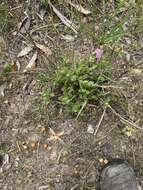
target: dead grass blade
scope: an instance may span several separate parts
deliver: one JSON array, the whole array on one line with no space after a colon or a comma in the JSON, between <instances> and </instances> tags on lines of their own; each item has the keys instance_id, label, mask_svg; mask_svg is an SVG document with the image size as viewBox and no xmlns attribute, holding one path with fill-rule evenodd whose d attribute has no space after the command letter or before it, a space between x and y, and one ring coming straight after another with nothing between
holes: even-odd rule
<instances>
[{"instance_id":1,"label":"dead grass blade","mask_svg":"<svg viewBox=\"0 0 143 190\"><path fill-rule=\"evenodd\" d=\"M52 8L54 12L59 18L62 22L64 24L72 30L77 34L77 29L78 27L73 23L69 20L56 9L54 5L50 2L49 3L49 4Z\"/></svg>"},{"instance_id":2,"label":"dead grass blade","mask_svg":"<svg viewBox=\"0 0 143 190\"><path fill-rule=\"evenodd\" d=\"M31 59L25 69L24 72L26 72L34 68L35 68L37 56L37 50L33 55Z\"/></svg>"},{"instance_id":3,"label":"dead grass blade","mask_svg":"<svg viewBox=\"0 0 143 190\"><path fill-rule=\"evenodd\" d=\"M70 1L67 2L72 6L78 11L85 15L89 15L91 12L88 10L82 7L81 5L75 4Z\"/></svg>"}]
</instances>

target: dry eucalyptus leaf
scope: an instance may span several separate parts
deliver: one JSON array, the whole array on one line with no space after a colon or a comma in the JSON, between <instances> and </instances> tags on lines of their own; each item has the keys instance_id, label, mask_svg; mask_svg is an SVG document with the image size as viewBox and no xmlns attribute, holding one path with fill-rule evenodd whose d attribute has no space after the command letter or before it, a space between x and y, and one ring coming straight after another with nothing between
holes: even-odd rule
<instances>
[{"instance_id":1,"label":"dry eucalyptus leaf","mask_svg":"<svg viewBox=\"0 0 143 190\"><path fill-rule=\"evenodd\" d=\"M77 10L82 13L86 15L89 15L91 12L88 10L84 8L80 5L75 4L70 1L68 3L72 6Z\"/></svg>"},{"instance_id":2,"label":"dry eucalyptus leaf","mask_svg":"<svg viewBox=\"0 0 143 190\"><path fill-rule=\"evenodd\" d=\"M32 57L25 69L24 72L28 72L27 71L32 69L35 68L37 56L37 52L35 52Z\"/></svg>"},{"instance_id":3,"label":"dry eucalyptus leaf","mask_svg":"<svg viewBox=\"0 0 143 190\"><path fill-rule=\"evenodd\" d=\"M36 47L38 48L44 53L48 56L52 54L52 52L49 48L44 45L38 44L40 43L35 43Z\"/></svg>"},{"instance_id":4,"label":"dry eucalyptus leaf","mask_svg":"<svg viewBox=\"0 0 143 190\"><path fill-rule=\"evenodd\" d=\"M27 15L22 21L22 22L19 23L18 27L18 31L21 31L19 32L23 34L27 32L30 26L30 19Z\"/></svg>"},{"instance_id":5,"label":"dry eucalyptus leaf","mask_svg":"<svg viewBox=\"0 0 143 190\"><path fill-rule=\"evenodd\" d=\"M52 8L54 12L59 18L62 22L64 24L71 29L76 33L77 33L77 27L73 22L69 20L56 9L54 5L50 2L49 3L49 4Z\"/></svg>"},{"instance_id":6,"label":"dry eucalyptus leaf","mask_svg":"<svg viewBox=\"0 0 143 190\"><path fill-rule=\"evenodd\" d=\"M24 48L18 53L18 57L22 57L28 54L33 48L34 47L28 46Z\"/></svg>"}]
</instances>

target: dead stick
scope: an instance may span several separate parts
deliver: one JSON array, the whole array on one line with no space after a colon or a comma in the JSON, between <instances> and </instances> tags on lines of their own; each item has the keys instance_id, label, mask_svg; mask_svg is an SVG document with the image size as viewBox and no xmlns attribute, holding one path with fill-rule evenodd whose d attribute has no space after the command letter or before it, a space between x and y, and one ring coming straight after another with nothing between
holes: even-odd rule
<instances>
[{"instance_id":1,"label":"dead stick","mask_svg":"<svg viewBox=\"0 0 143 190\"><path fill-rule=\"evenodd\" d=\"M98 131L103 120L104 116L106 112L107 107L105 107L100 119L97 125L96 126L96 127L93 134L95 137L97 135Z\"/></svg>"}]
</instances>

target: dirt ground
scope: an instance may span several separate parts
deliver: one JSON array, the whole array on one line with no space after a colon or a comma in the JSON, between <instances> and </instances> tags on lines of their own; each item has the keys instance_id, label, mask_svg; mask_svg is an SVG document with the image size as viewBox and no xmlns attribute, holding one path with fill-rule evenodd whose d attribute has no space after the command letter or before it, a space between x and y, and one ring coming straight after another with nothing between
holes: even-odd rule
<instances>
[{"instance_id":1,"label":"dirt ground","mask_svg":"<svg viewBox=\"0 0 143 190\"><path fill-rule=\"evenodd\" d=\"M116 58L116 55L112 55L111 60L112 68L114 71L114 80L123 85L121 96L113 103L112 107L105 110L99 106L93 106L92 111L77 119L71 115L65 113L62 107L58 107L54 104L43 103L41 99L42 94L49 84L49 80L45 83L41 85L37 82L37 76L42 73L49 75L54 71L60 55L68 56L71 61L85 57L94 51L98 46L95 41L83 32L79 34L74 35L70 29L65 27L63 23L54 14L51 9L47 11L43 10L38 1L28 1L24 3L17 2L17 4L9 6L22 18L16 21L14 28L8 33L0 36L0 74L2 77L0 79L0 189L5 190L97 190L101 170L105 163L114 158L121 158L127 160L134 169L137 177L138 183L143 187L143 87L143 38L142 34L128 38L117 45L124 47L124 57ZM38 49L38 54L36 64L33 69L23 72L36 50L35 46L26 56L18 57L18 53L27 45L32 44L31 38L36 42L50 48L53 54L48 57ZM26 33L16 34L17 30L17 26L25 17L24 11L27 11L30 18L30 27L26 28L25 21L22 22L27 31ZM55 5L60 12L70 18L66 4L58 3ZM12 71L5 75L2 74L4 66L8 63L12 65ZM140 44L133 50L131 44L135 42ZM101 46L106 52L109 46L102 44ZM88 16L83 19L88 23L92 17Z\"/></svg>"}]
</instances>

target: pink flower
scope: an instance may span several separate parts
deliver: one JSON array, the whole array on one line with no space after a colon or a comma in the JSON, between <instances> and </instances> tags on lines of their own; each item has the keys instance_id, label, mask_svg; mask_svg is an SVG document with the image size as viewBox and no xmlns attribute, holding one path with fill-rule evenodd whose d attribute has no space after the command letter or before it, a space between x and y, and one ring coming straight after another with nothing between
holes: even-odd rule
<instances>
[{"instance_id":1,"label":"pink flower","mask_svg":"<svg viewBox=\"0 0 143 190\"><path fill-rule=\"evenodd\" d=\"M101 58L103 53L103 50L99 48L98 48L94 50L96 51L95 52L97 60L98 62Z\"/></svg>"}]
</instances>

